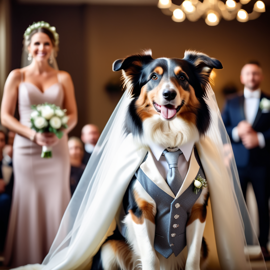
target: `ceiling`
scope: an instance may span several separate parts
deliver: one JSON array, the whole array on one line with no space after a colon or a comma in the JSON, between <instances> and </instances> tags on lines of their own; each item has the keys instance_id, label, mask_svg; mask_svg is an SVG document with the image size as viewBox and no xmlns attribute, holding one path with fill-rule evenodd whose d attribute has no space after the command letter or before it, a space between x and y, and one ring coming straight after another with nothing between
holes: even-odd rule
<instances>
[{"instance_id":1,"label":"ceiling","mask_svg":"<svg viewBox=\"0 0 270 270\"><path fill-rule=\"evenodd\" d=\"M42 4L76 4L74 5L83 4L95 4L114 5L157 5L158 1L159 0L16 0L20 3Z\"/></svg>"},{"instance_id":2,"label":"ceiling","mask_svg":"<svg viewBox=\"0 0 270 270\"><path fill-rule=\"evenodd\" d=\"M156 6L158 2L158 0L17 0L17 2L24 4L55 4L60 5L58 4L71 5L89 4L104 5L151 5ZM263 0L263 1L268 7L270 4L270 0ZM257 0L253 0L254 4Z\"/></svg>"}]
</instances>

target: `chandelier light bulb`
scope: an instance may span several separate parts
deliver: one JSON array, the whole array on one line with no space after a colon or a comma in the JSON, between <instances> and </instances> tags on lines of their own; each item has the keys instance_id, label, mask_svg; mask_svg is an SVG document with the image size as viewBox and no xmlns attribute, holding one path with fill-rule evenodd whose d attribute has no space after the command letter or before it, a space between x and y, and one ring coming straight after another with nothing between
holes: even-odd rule
<instances>
[{"instance_id":1,"label":"chandelier light bulb","mask_svg":"<svg viewBox=\"0 0 270 270\"><path fill-rule=\"evenodd\" d=\"M191 13L195 11L195 8L191 2L192 1L186 0L185 0L182 5L183 5L184 8L186 12Z\"/></svg>"},{"instance_id":2,"label":"chandelier light bulb","mask_svg":"<svg viewBox=\"0 0 270 270\"><path fill-rule=\"evenodd\" d=\"M183 6L185 9L190 7L192 4L189 0L185 0L183 3Z\"/></svg>"},{"instance_id":3,"label":"chandelier light bulb","mask_svg":"<svg viewBox=\"0 0 270 270\"><path fill-rule=\"evenodd\" d=\"M205 20L206 24L210 26L214 26L218 25L220 20L218 14L214 11L210 11L207 16Z\"/></svg>"},{"instance_id":4,"label":"chandelier light bulb","mask_svg":"<svg viewBox=\"0 0 270 270\"><path fill-rule=\"evenodd\" d=\"M227 8L230 10L234 10L236 6L236 2L233 0L227 0L226 3Z\"/></svg>"},{"instance_id":5,"label":"chandelier light bulb","mask_svg":"<svg viewBox=\"0 0 270 270\"><path fill-rule=\"evenodd\" d=\"M259 9L264 9L265 6L263 2L262 1L258 1L257 0L256 5Z\"/></svg>"},{"instance_id":6,"label":"chandelier light bulb","mask_svg":"<svg viewBox=\"0 0 270 270\"><path fill-rule=\"evenodd\" d=\"M168 5L169 4L169 0L160 0L160 3L163 5Z\"/></svg>"},{"instance_id":7,"label":"chandelier light bulb","mask_svg":"<svg viewBox=\"0 0 270 270\"><path fill-rule=\"evenodd\" d=\"M257 1L254 6L254 10L258 12L265 12L265 4L261 1Z\"/></svg>"},{"instance_id":8,"label":"chandelier light bulb","mask_svg":"<svg viewBox=\"0 0 270 270\"><path fill-rule=\"evenodd\" d=\"M209 13L207 17L209 21L209 22L214 23L216 22L218 18L217 18L216 14L212 13Z\"/></svg>"},{"instance_id":9,"label":"chandelier light bulb","mask_svg":"<svg viewBox=\"0 0 270 270\"><path fill-rule=\"evenodd\" d=\"M246 11L242 9L240 9L237 14L237 20L240 22L244 22L248 21L248 15Z\"/></svg>"},{"instance_id":10,"label":"chandelier light bulb","mask_svg":"<svg viewBox=\"0 0 270 270\"><path fill-rule=\"evenodd\" d=\"M244 20L244 18L245 20L247 16L246 11L242 10L241 9L238 13L239 18Z\"/></svg>"},{"instance_id":11,"label":"chandelier light bulb","mask_svg":"<svg viewBox=\"0 0 270 270\"><path fill-rule=\"evenodd\" d=\"M171 0L159 0L158 5L159 8L162 9L170 8L171 4Z\"/></svg>"},{"instance_id":12,"label":"chandelier light bulb","mask_svg":"<svg viewBox=\"0 0 270 270\"><path fill-rule=\"evenodd\" d=\"M184 16L183 11L179 9L175 9L173 13L173 15L174 15L176 19L182 19Z\"/></svg>"},{"instance_id":13,"label":"chandelier light bulb","mask_svg":"<svg viewBox=\"0 0 270 270\"><path fill-rule=\"evenodd\" d=\"M185 15L183 11L180 9L178 8L174 10L173 13L172 20L174 20L176 22L181 22L185 20Z\"/></svg>"},{"instance_id":14,"label":"chandelier light bulb","mask_svg":"<svg viewBox=\"0 0 270 270\"><path fill-rule=\"evenodd\" d=\"M244 5L250 2L250 0L240 0L240 3Z\"/></svg>"},{"instance_id":15,"label":"chandelier light bulb","mask_svg":"<svg viewBox=\"0 0 270 270\"><path fill-rule=\"evenodd\" d=\"M265 5L264 0L256 0L253 7L253 11L248 13L244 8L240 9L242 5L248 4L250 0L205 0L182 0L182 5L177 5L173 3L173 0L158 0L158 6L162 11L165 15L169 15L173 21L178 22L183 22L186 18L190 21L194 22L201 18L204 18L206 24L210 26L215 26L219 24L221 19L224 19L230 21L234 19L238 20L240 22L245 22L257 19L266 8Z\"/></svg>"}]
</instances>

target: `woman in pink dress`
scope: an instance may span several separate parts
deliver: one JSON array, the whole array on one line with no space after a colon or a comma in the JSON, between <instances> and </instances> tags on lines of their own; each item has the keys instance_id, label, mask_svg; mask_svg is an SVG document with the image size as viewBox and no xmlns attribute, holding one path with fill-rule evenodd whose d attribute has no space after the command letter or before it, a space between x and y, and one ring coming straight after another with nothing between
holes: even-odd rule
<instances>
[{"instance_id":1,"label":"woman in pink dress","mask_svg":"<svg viewBox=\"0 0 270 270\"><path fill-rule=\"evenodd\" d=\"M3 125L16 133L14 145L14 174L15 178L13 194L13 199L8 232L4 256L6 265L14 267L32 263L41 263L48 252L57 232L62 217L70 199L69 176L70 167L67 140L67 134L77 123L77 111L72 80L67 72L56 70L50 64L54 63L58 47L58 35L54 27L50 27L48 23L40 22L29 27L24 34L24 46L28 54L28 60L31 60L31 64L21 69L13 70L9 75L5 84L1 110L1 120ZM68 126L63 137L59 139L52 133L37 133L30 128L31 105L46 103L51 103L66 109L69 120ZM49 159L41 158L42 146L53 146L53 157ZM19 122L14 116L17 101L20 117Z\"/></svg>"}]
</instances>

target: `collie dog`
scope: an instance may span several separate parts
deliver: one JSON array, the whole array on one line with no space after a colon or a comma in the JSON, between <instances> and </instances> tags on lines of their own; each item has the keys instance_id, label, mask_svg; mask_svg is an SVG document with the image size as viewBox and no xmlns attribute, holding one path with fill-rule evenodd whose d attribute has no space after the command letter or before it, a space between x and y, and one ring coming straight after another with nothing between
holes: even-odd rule
<instances>
[{"instance_id":1,"label":"collie dog","mask_svg":"<svg viewBox=\"0 0 270 270\"><path fill-rule=\"evenodd\" d=\"M190 142L197 142L208 130L210 123L210 113L205 100L207 96L206 90L209 83L209 77L213 68L221 69L222 65L219 61L204 54L192 51L186 51L183 59L177 59L163 58L153 59L149 50L139 55L133 55L121 60L116 60L113 65L113 71L123 70L124 87L130 91L133 98L128 108L125 125L126 133L132 133L133 137L147 147L151 142L169 149L181 146ZM157 236L156 229L156 219L158 211L157 203L154 198L150 196L135 177L129 185L123 200L124 215L119 218L120 228L124 223L125 233L119 229L114 232L101 247L93 262L92 269L97 270L131 269L156 270L175 270L181 269L198 270L205 261L208 255L207 245L203 237L206 217L206 209L208 197L208 188L204 188L194 202L191 208L186 210L186 215L184 241L185 245L178 254L172 253L167 256L162 255L155 248L154 243ZM181 215L174 215L174 219L181 219ZM179 224L173 224L173 228L178 228ZM172 243L168 243L172 248ZM172 233L172 237L176 235Z\"/></svg>"}]
</instances>

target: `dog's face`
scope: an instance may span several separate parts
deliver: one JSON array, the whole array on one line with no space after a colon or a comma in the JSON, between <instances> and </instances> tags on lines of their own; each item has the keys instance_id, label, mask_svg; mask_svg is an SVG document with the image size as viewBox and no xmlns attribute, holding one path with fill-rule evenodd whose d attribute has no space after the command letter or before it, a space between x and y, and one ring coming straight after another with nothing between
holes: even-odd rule
<instances>
[{"instance_id":1,"label":"dog's face","mask_svg":"<svg viewBox=\"0 0 270 270\"><path fill-rule=\"evenodd\" d=\"M126 123L127 130L135 135L144 136L147 129L145 123L151 126L152 131L147 131L152 133L158 129L163 129L162 132L169 132L184 133L181 129L181 125L195 126L199 134L203 134L207 131L210 121L210 117L208 109L204 99L206 95L206 88L209 82L209 77L210 73L213 68L222 68L220 62L203 54L194 52L186 52L184 59L175 59L163 58L153 59L149 53L141 55L134 55L122 60L118 60L114 62L113 69L118 70L123 69L124 82L134 97L130 105ZM176 144L183 143L183 137L180 142L173 142ZM178 128L174 127L178 124ZM166 127L170 127L166 131ZM166 139L171 141L171 138Z\"/></svg>"},{"instance_id":2,"label":"dog's face","mask_svg":"<svg viewBox=\"0 0 270 270\"><path fill-rule=\"evenodd\" d=\"M184 118L188 118L192 116L188 111L199 106L199 102L196 96L192 83L194 80L194 76L190 70L189 64L185 61L177 59L172 59L160 58L154 60L145 67L142 72L143 85L137 101L136 100L137 112L143 120L155 114L159 116L162 120L169 121L180 115ZM193 116L189 121L196 121Z\"/></svg>"}]
</instances>

